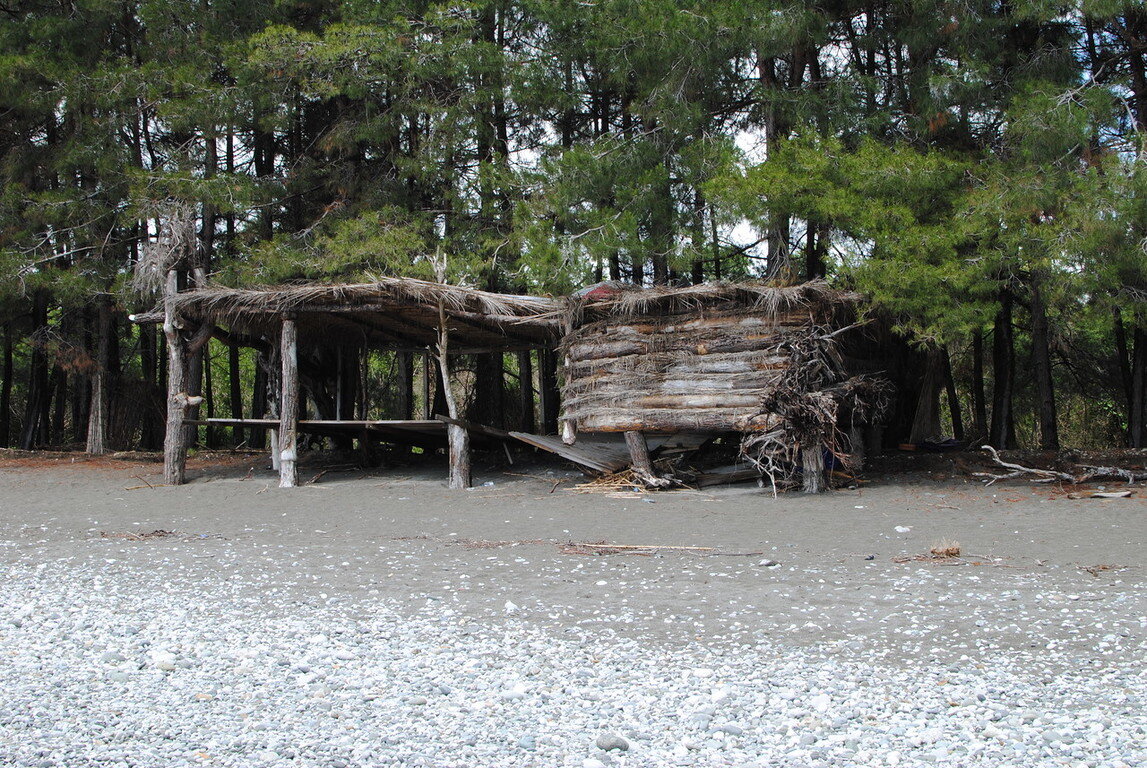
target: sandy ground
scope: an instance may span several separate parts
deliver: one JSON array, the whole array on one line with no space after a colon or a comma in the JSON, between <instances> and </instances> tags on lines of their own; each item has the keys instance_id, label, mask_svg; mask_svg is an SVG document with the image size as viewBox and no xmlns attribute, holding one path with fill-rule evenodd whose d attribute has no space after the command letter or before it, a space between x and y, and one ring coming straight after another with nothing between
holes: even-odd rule
<instances>
[{"instance_id":1,"label":"sandy ground","mask_svg":"<svg viewBox=\"0 0 1147 768\"><path fill-rule=\"evenodd\" d=\"M859 489L775 498L750 484L707 491L611 495L570 491L582 476L553 463L479 473L480 486L466 492L449 492L439 466L327 473L312 485L281 491L260 456L236 456L199 463L186 487L162 487L157 464L115 460L85 461L65 457L36 462L0 458L0 564L14 566L99 564L111 574L155 567L162 582L184 589L198 580L244 592L290 598L306 606L383 603L416 613L447 605L472 621L512 616L543 628L594 627L652 643L738 645L760 638L896 663L1009 655L1030 659L1053 647L1057 663L1088 670L1142 659L1147 649L1147 492L1140 487L1130 500L1067 499L1062 489L1018 483L988 487L958 476L874 476ZM569 552L570 541L703 548L600 555ZM958 543L962 558L935 562L924 557L936 545Z\"/></svg>"}]
</instances>

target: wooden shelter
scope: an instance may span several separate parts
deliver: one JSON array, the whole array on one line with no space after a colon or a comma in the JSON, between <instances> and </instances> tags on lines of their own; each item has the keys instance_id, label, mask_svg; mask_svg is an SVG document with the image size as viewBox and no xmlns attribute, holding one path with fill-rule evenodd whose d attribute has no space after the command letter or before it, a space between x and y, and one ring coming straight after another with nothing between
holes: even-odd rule
<instances>
[{"instance_id":1,"label":"wooden shelter","mask_svg":"<svg viewBox=\"0 0 1147 768\"><path fill-rule=\"evenodd\" d=\"M416 444L434 435L449 436L452 484L469 484L468 430L490 433L462 420L452 402L447 356L553 348L560 333L559 304L550 298L506 295L406 278L381 278L373 282L347 285L306 285L248 289L209 287L183 292L168 291L162 310L131 318L137 322L163 322L169 342L168 438L165 444L165 475L170 483L182 483L186 454L185 413L198 399L187 394L183 369L185 356L214 336L230 344L258 347L278 362L278 415L277 419L214 421L272 429L272 460L280 470L280 486L295 486L298 434L301 428L321 434L344 433L400 437ZM300 419L299 347L344 349L356 347L426 354L428 382L431 356L438 360L442 388L451 405L449 417L377 421L341 419L341 407L333 419Z\"/></svg>"},{"instance_id":2,"label":"wooden shelter","mask_svg":"<svg viewBox=\"0 0 1147 768\"><path fill-rule=\"evenodd\" d=\"M565 436L570 439L580 432L669 431L735 431L759 410L761 392L789 363L789 353L780 343L788 336L814 325L841 327L853 318L858 295L836 291L819 282L782 288L750 283L698 285L680 289L660 288L643 289L609 283L571 298L563 344L563 374L561 418Z\"/></svg>"},{"instance_id":3,"label":"wooden shelter","mask_svg":"<svg viewBox=\"0 0 1147 768\"><path fill-rule=\"evenodd\" d=\"M800 443L786 423L792 409L778 404L775 395L783 389L804 400L800 406L821 421L823 429L833 433L840 418L848 415L853 435L879 416L866 400L876 394L875 379L857 378L848 392L832 388L859 372L845 360L848 334L860 334L857 322L859 295L832 289L820 281L785 288L752 282L707 284L681 288L641 288L620 283L606 283L586 289L569 300L561 349L563 377L560 419L563 441L573 444L581 433L625 432L635 469L653 476L643 437L644 432L762 433ZM814 449L806 436L803 453L813 467L822 460L820 438Z\"/></svg>"}]
</instances>

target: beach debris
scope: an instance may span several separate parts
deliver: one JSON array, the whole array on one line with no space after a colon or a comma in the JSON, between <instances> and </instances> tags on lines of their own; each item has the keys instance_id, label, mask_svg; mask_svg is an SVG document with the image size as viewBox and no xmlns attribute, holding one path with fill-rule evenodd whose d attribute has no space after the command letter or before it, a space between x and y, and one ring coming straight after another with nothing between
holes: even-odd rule
<instances>
[{"instance_id":1,"label":"beach debris","mask_svg":"<svg viewBox=\"0 0 1147 768\"><path fill-rule=\"evenodd\" d=\"M564 554L595 555L620 554L628 554L649 555L657 551L715 552L715 548L703 546L651 545L632 545L610 544L602 542L570 542L559 545L559 551Z\"/></svg>"},{"instance_id":2,"label":"beach debris","mask_svg":"<svg viewBox=\"0 0 1147 768\"><path fill-rule=\"evenodd\" d=\"M930 551L931 555L938 558L955 558L960 556L961 552L961 548L958 542L944 540L932 547Z\"/></svg>"},{"instance_id":3,"label":"beach debris","mask_svg":"<svg viewBox=\"0 0 1147 768\"><path fill-rule=\"evenodd\" d=\"M974 472L974 476L982 478L986 485L991 485L998 481L1030 476L1033 483L1050 483L1058 481L1076 485L1099 479L1118 479L1131 483L1147 481L1147 470L1136 470L1118 467L1085 465L1075 465L1075 472L1027 467L1014 463L1004 461L994 447L985 445L981 449L988 453L996 465L1008 471L1002 474L996 473Z\"/></svg>"}]
</instances>

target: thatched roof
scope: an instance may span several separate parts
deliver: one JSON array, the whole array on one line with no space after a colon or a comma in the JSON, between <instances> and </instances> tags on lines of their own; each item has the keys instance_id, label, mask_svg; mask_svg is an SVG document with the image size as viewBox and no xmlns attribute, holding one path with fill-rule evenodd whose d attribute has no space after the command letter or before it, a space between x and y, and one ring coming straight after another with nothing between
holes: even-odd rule
<instances>
[{"instance_id":1,"label":"thatched roof","mask_svg":"<svg viewBox=\"0 0 1147 768\"><path fill-rule=\"evenodd\" d=\"M390 349L424 349L436 344L440 302L448 315L452 350L458 352L520 349L550 342L560 334L559 312L561 304L550 298L501 294L407 278L384 278L368 283L333 285L314 284L244 289L213 287L180 293L173 299L176 315L190 322L210 322L250 336L273 335L284 315L295 315L301 336L317 337L331 344L363 344ZM151 316L136 318L146 322Z\"/></svg>"},{"instance_id":2,"label":"thatched roof","mask_svg":"<svg viewBox=\"0 0 1147 768\"><path fill-rule=\"evenodd\" d=\"M817 280L798 285L784 286L752 281L707 283L680 288L661 286L648 288L620 282L610 282L581 291L568 299L566 319L570 327L612 316L622 317L687 314L715 308L728 309L743 308L756 315L773 318L782 313L804 308L826 309L854 304L860 300L859 294L830 288L824 281Z\"/></svg>"}]
</instances>

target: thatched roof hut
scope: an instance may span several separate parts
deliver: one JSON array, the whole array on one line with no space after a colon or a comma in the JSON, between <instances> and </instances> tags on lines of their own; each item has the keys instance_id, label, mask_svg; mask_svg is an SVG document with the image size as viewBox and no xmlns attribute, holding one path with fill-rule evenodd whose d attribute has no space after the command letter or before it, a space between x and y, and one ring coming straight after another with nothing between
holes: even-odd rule
<instances>
[{"instance_id":1,"label":"thatched roof hut","mask_svg":"<svg viewBox=\"0 0 1147 768\"><path fill-rule=\"evenodd\" d=\"M858 294L830 289L823 281L781 288L759 283L718 283L679 288L640 288L611 282L585 290L569 300L563 344L562 411L567 438L577 432L672 431L685 430L723 432L763 428L751 418L759 412L763 390L791 363L783 341L812 327L839 330L855 320Z\"/></svg>"},{"instance_id":2,"label":"thatched roof hut","mask_svg":"<svg viewBox=\"0 0 1147 768\"><path fill-rule=\"evenodd\" d=\"M502 294L408 278L383 277L368 283L332 285L319 284L243 289L212 287L180 293L171 298L172 309L177 316L193 323L228 327L231 332L254 338L276 338L283 315L295 316L301 343L322 342L331 345L362 346L403 351L420 351L433 348L437 341L440 301L448 319L452 354L535 348L555 341L562 330L556 314L561 305L551 298ZM161 310L155 319L162 320Z\"/></svg>"}]
</instances>

